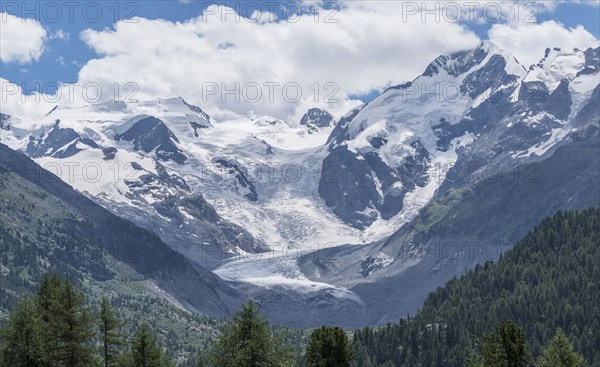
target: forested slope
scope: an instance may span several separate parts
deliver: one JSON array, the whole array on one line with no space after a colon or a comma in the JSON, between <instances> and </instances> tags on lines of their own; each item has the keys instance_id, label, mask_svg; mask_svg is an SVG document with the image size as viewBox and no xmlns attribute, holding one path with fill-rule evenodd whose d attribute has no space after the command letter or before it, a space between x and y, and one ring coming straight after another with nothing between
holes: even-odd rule
<instances>
[{"instance_id":1,"label":"forested slope","mask_svg":"<svg viewBox=\"0 0 600 367\"><path fill-rule=\"evenodd\" d=\"M414 317L377 329L368 328L355 331L354 342L359 354L354 366L462 366L467 353L477 347L477 342L483 334L492 331L495 325L502 320L513 320L523 327L529 348L534 358L539 356L541 348L554 336L558 328L562 328L574 344L575 350L583 354L591 366L600 366L600 270L600 208L573 212L560 212L546 219L496 262L478 266L460 278L454 279L428 297L423 307Z\"/></svg>"}]
</instances>

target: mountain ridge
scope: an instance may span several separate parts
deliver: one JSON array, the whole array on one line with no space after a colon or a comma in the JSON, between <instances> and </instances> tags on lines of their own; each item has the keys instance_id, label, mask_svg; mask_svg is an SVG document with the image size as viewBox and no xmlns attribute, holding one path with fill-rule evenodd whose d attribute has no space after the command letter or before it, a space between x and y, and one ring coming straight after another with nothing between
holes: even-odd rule
<instances>
[{"instance_id":1,"label":"mountain ridge","mask_svg":"<svg viewBox=\"0 0 600 367\"><path fill-rule=\"evenodd\" d=\"M434 235L405 250L393 242L400 237L453 223L447 211L472 205L476 189L491 195L489 179L531 174L516 170L566 159L564 153L554 156L566 145L571 152L591 151L577 142L577 134L593 133L598 117L598 80L600 48L568 51L550 49L538 65L527 69L508 53L487 41L474 49L438 57L414 81L390 87L375 99L346 113L333 127L325 111L314 111L298 126L270 117L214 121L203 110L177 98L54 109L44 121L30 122L3 116L2 140L13 148L23 150L42 165L63 171L61 177L103 207L155 232L176 251L211 270L239 293L258 300L276 321L310 325L320 320L314 310L335 319L349 314L348 325L356 325L356 315L368 315L375 324L396 316L385 301L371 310L374 289L384 289L395 297L411 288L393 292L392 280L410 282L432 276L431 286L438 285L469 264L455 265L443 263L423 268L419 257ZM578 195L577 205L581 205L581 188L550 175L562 185L560 194L545 185L544 190L558 195L557 208L570 206L566 192ZM521 231L509 214L489 208L487 215L517 232ZM71 160L100 171L96 182L88 171L77 170L74 180L66 175ZM306 308L306 318L294 321L277 309L290 306ZM594 166L573 166L577 175L590 175L590 184L596 184ZM412 311L424 297L418 292L402 305ZM542 201L536 210L549 216L553 206ZM473 231L464 235L479 241L489 235ZM319 254L328 254L325 258L338 264L319 264ZM424 221L423 212L434 215Z\"/></svg>"}]
</instances>

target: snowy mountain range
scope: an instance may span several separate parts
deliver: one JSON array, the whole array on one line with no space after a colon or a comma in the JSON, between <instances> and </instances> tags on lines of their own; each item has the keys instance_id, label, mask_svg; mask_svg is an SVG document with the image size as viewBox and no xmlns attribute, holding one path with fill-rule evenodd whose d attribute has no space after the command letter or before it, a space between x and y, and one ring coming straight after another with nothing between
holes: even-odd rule
<instances>
[{"instance_id":1,"label":"snowy mountain range","mask_svg":"<svg viewBox=\"0 0 600 367\"><path fill-rule=\"evenodd\" d=\"M329 138L329 153L324 162L325 169L319 185L319 193L336 214L351 226L364 229L383 219L388 220L399 214L417 196L431 197L442 183L444 189L464 185L466 179L485 176L491 165L501 170L517 161L521 164L541 158L560 145L561 140L577 125L574 120L591 96L598 84L599 50L575 51L547 50L545 59L528 70L509 54L489 42L476 49L438 58L414 81L390 88L374 100L344 117ZM451 168L463 173L444 174ZM473 171L468 177L464 173L469 169Z\"/></svg>"},{"instance_id":2,"label":"snowy mountain range","mask_svg":"<svg viewBox=\"0 0 600 367\"><path fill-rule=\"evenodd\" d=\"M426 263L427 247L433 241L455 240L500 241L506 245L528 226L524 225L505 237L474 230L456 235L449 230L463 213L477 213L482 228L500 223L509 226L522 219L524 214L503 206L502 212L479 212L471 195L513 175L517 167L538 167L558 161L563 151L580 152L589 165L551 168L572 178L536 188L542 194L563 193L546 201L527 201L528 223L555 209L582 207L600 201L600 194L581 185L596 183L599 167L592 161L600 116L600 48L584 50L548 49L539 64L526 66L488 41L475 49L438 57L413 81L391 87L370 102L351 110L336 123L331 113L313 107L299 121L287 122L269 116L216 122L200 108L178 97L133 103L114 102L76 107L59 105L38 121L27 121L8 110L0 115L0 141L22 152L107 209L157 233L172 248L214 272L241 292L259 302L273 320L301 325L314 325L332 320L347 326L387 322L416 310L428 292L481 260L470 259L451 264L442 260ZM527 169L518 173L527 177L538 174L549 179L548 173ZM500 195L520 196L517 192L504 192L505 186L493 189ZM289 309L303 310L303 317L291 316Z\"/></svg>"}]
</instances>

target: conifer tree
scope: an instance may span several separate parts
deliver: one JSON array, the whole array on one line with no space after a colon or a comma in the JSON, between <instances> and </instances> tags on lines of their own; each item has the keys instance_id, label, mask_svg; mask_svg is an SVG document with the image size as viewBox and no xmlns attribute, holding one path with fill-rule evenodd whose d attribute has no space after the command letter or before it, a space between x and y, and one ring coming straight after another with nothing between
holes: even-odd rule
<instances>
[{"instance_id":1,"label":"conifer tree","mask_svg":"<svg viewBox=\"0 0 600 367\"><path fill-rule=\"evenodd\" d=\"M528 365L530 358L526 345L526 340L523 330L515 323L511 321L502 321L496 328L496 332L484 337L484 341L482 347L482 355L485 366L496 367L524 367Z\"/></svg>"},{"instance_id":2,"label":"conifer tree","mask_svg":"<svg viewBox=\"0 0 600 367\"><path fill-rule=\"evenodd\" d=\"M134 335L131 344L132 348L131 353L131 367L170 367L172 364L164 355L155 335L152 332L150 328L147 324L142 324L137 330Z\"/></svg>"},{"instance_id":3,"label":"conifer tree","mask_svg":"<svg viewBox=\"0 0 600 367\"><path fill-rule=\"evenodd\" d=\"M572 346L564 332L560 329L558 329L557 333L550 341L547 347L543 351L542 356L537 360L536 367L583 367L587 365L585 359L578 353L574 351Z\"/></svg>"},{"instance_id":4,"label":"conifer tree","mask_svg":"<svg viewBox=\"0 0 600 367\"><path fill-rule=\"evenodd\" d=\"M47 366L51 367L58 366L80 367L88 366L96 360L93 344L94 333L93 326L93 320L90 310L85 304L85 296L73 286L71 282L67 280L63 282L58 275L44 275L38 289L37 296L38 310L44 337L45 359Z\"/></svg>"},{"instance_id":5,"label":"conifer tree","mask_svg":"<svg viewBox=\"0 0 600 367\"><path fill-rule=\"evenodd\" d=\"M293 362L291 351L283 345L281 340L272 337L268 323L259 313L258 309L252 301L246 305L242 305L242 310L233 315L233 319L227 326L222 334L213 344L209 359L212 367L270 367L291 366Z\"/></svg>"},{"instance_id":6,"label":"conifer tree","mask_svg":"<svg viewBox=\"0 0 600 367\"><path fill-rule=\"evenodd\" d=\"M93 344L93 339L95 334L93 328L93 319L89 308L85 306L85 296L75 288L70 281L66 280L62 288L58 312L55 316L53 323L53 328L56 332L60 342L61 350L59 361L63 361L63 365L71 367L87 367L95 360L95 356Z\"/></svg>"},{"instance_id":7,"label":"conifer tree","mask_svg":"<svg viewBox=\"0 0 600 367\"><path fill-rule=\"evenodd\" d=\"M62 279L56 274L45 274L42 278L38 287L36 297L37 306L41 323L41 328L44 334L44 357L49 367L60 367L61 353L62 347L58 332L59 332L56 320L56 315L58 315L60 306L60 298L62 283Z\"/></svg>"},{"instance_id":8,"label":"conifer tree","mask_svg":"<svg viewBox=\"0 0 600 367\"><path fill-rule=\"evenodd\" d=\"M324 326L312 332L306 354L306 365L309 367L349 367L355 356L355 352L347 337L345 331L338 327L330 327Z\"/></svg>"},{"instance_id":9,"label":"conifer tree","mask_svg":"<svg viewBox=\"0 0 600 367\"><path fill-rule=\"evenodd\" d=\"M41 367L45 366L44 359L44 347L41 323L37 315L35 303L30 299L23 299L16 307L10 316L7 328L3 330L1 335L2 345L0 345L0 365L4 366L21 367Z\"/></svg>"},{"instance_id":10,"label":"conifer tree","mask_svg":"<svg viewBox=\"0 0 600 367\"><path fill-rule=\"evenodd\" d=\"M120 320L116 317L115 312L108 300L104 298L101 302L100 307L100 311L98 317L98 326L101 345L101 351L104 361L104 367L109 367L115 365L115 362L118 358L118 347L122 345L122 339L121 330L122 324Z\"/></svg>"}]
</instances>

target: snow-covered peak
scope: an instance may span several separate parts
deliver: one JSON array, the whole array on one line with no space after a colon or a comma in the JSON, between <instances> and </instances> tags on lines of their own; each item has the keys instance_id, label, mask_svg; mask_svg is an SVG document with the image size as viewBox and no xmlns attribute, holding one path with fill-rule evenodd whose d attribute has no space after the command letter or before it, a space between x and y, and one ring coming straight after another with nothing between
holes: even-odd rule
<instances>
[{"instance_id":1,"label":"snow-covered peak","mask_svg":"<svg viewBox=\"0 0 600 367\"><path fill-rule=\"evenodd\" d=\"M188 126L192 127L194 136L198 137L199 133L199 129L212 127L210 116L199 107L188 103L181 97L175 97L167 99L158 99L141 103L138 109L148 109L144 113L160 118L168 124L178 125L188 131Z\"/></svg>"},{"instance_id":2,"label":"snow-covered peak","mask_svg":"<svg viewBox=\"0 0 600 367\"><path fill-rule=\"evenodd\" d=\"M101 145L111 145L105 140L112 140L117 135L122 133L140 120L150 116L160 120L179 139L183 142L197 141L204 130L212 127L211 118L200 108L188 103L181 97L131 102L111 101L80 106L56 106L50 112L40 119L23 121L13 124L14 128L28 130L36 135L40 135L52 128L56 121L60 121L61 128L70 128L81 136L94 140Z\"/></svg>"},{"instance_id":3,"label":"snow-covered peak","mask_svg":"<svg viewBox=\"0 0 600 367\"><path fill-rule=\"evenodd\" d=\"M482 49L489 53L494 53L503 52L505 51L491 41L489 40L484 40L478 47Z\"/></svg>"},{"instance_id":4,"label":"snow-covered peak","mask_svg":"<svg viewBox=\"0 0 600 367\"><path fill-rule=\"evenodd\" d=\"M490 42L485 42L473 49L440 56L427 67L424 73L412 81L392 87L365 105L351 111L339 122L329 138L329 153L323 164L334 167L322 174L319 192L326 203L340 218L358 228L379 228L411 218L420 207L417 203L427 201L440 188L444 178L439 176L440 167L453 167L460 159L485 162L489 159L504 163L513 159L510 155L544 143L549 147L543 154L551 151L570 131L569 121L584 107L598 81L592 74L599 67L594 65L597 54L591 51L578 52L577 57L586 61L586 70L582 63L568 63L570 55L558 53L547 59L560 60L556 63L557 73L579 76L573 83L564 82L562 87L555 86L556 93L549 93L543 85L523 83L528 71L512 54ZM541 101L533 100L527 93L542 85ZM548 68L552 72L551 65L542 65L540 69ZM521 96L529 98L520 101Z\"/></svg>"},{"instance_id":5,"label":"snow-covered peak","mask_svg":"<svg viewBox=\"0 0 600 367\"><path fill-rule=\"evenodd\" d=\"M547 48L543 59L537 64L531 66L529 72L525 78L525 82L541 82L545 84L550 92L554 91L563 79L573 80L586 66L586 56L584 51L578 49L570 50L563 50L559 48Z\"/></svg>"},{"instance_id":6,"label":"snow-covered peak","mask_svg":"<svg viewBox=\"0 0 600 367\"><path fill-rule=\"evenodd\" d=\"M322 128L328 128L334 125L335 123L334 117L328 112L322 109L318 108L310 108L300 121L300 125L308 127L309 132L315 132Z\"/></svg>"},{"instance_id":7,"label":"snow-covered peak","mask_svg":"<svg viewBox=\"0 0 600 367\"><path fill-rule=\"evenodd\" d=\"M191 104L187 102L181 97L172 97L174 98L163 99L161 98L153 100L142 102L139 104L142 106L158 109L158 110L167 112L184 114L188 114L191 112L197 114L203 118L206 122L210 123L210 116L199 107Z\"/></svg>"},{"instance_id":8,"label":"snow-covered peak","mask_svg":"<svg viewBox=\"0 0 600 367\"><path fill-rule=\"evenodd\" d=\"M469 112L478 107L491 97L505 91L515 89L526 74L525 68L508 52L486 40L477 48L439 57L430 64L422 75L410 82L390 88L360 109L347 125L346 131L334 131L334 133L343 134L349 148L354 151L378 151L384 161L396 167L412 149L410 145L418 138L428 152L435 151L439 140L434 130L441 122L453 125L463 120ZM341 140L332 137L331 141L339 142Z\"/></svg>"},{"instance_id":9,"label":"snow-covered peak","mask_svg":"<svg viewBox=\"0 0 600 367\"><path fill-rule=\"evenodd\" d=\"M486 41L480 46L488 51L488 55L496 55L500 56L505 60L506 64L505 69L508 74L516 76L520 78L525 76L527 72L526 67L519 62L514 55L507 51L497 46L490 41Z\"/></svg>"},{"instance_id":10,"label":"snow-covered peak","mask_svg":"<svg viewBox=\"0 0 600 367\"><path fill-rule=\"evenodd\" d=\"M509 52L501 48L489 41L485 41L476 48L468 50L440 56L429 65L421 77L427 77L434 78L441 73L443 78L461 78L470 73L478 69L483 67L492 61L500 59L507 73L514 76L521 77L526 74L526 68L518 62L518 60Z\"/></svg>"}]
</instances>

